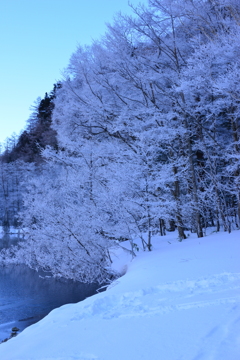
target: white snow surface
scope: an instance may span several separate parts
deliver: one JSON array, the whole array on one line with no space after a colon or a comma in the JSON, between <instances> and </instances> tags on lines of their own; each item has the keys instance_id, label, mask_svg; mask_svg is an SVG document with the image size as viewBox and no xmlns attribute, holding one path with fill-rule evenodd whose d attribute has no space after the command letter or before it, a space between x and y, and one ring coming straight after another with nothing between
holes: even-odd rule
<instances>
[{"instance_id":1,"label":"white snow surface","mask_svg":"<svg viewBox=\"0 0 240 360\"><path fill-rule=\"evenodd\" d=\"M93 296L77 304L69 304L54 310L40 322L27 328L15 338L0 345L0 360L7 360L203 360L240 360L240 230L230 234L224 233L210 235L200 239L191 236L182 242L178 242L176 233L171 233L164 237L154 237L152 253L140 251L133 261L124 251L116 254L114 265L127 273L110 285L107 291Z\"/></svg>"}]
</instances>

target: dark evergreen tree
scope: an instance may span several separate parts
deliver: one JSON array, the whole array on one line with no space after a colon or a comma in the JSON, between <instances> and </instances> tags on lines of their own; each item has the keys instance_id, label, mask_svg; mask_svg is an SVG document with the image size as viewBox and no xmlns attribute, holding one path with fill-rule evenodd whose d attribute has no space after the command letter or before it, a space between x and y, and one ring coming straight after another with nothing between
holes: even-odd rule
<instances>
[{"instance_id":1,"label":"dark evergreen tree","mask_svg":"<svg viewBox=\"0 0 240 360\"><path fill-rule=\"evenodd\" d=\"M43 161L41 156L41 152L48 144L55 149L57 149L57 145L56 132L51 128L52 118L52 112L54 108L54 100L56 96L56 90L61 87L61 83L57 83L49 94L45 92L45 97L37 102L37 104L33 108L33 112L29 120L26 129L22 133L17 140L14 141L14 146L9 145L9 141L7 141L8 145L2 156L2 160L9 163L18 160L22 160L26 162L32 162L39 163Z\"/></svg>"}]
</instances>

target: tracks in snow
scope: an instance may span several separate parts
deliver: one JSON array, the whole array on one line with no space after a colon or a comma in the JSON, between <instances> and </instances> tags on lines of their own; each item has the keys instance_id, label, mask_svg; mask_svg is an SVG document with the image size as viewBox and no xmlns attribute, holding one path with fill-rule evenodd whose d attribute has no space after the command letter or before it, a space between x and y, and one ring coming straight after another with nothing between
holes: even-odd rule
<instances>
[{"instance_id":1,"label":"tracks in snow","mask_svg":"<svg viewBox=\"0 0 240 360\"><path fill-rule=\"evenodd\" d=\"M143 316L151 316L165 314L174 311L188 310L194 308L200 308L210 306L216 306L224 304L234 304L240 302L240 273L223 273L201 278L194 280L182 280L160 284L154 287L145 288L138 291L128 292L119 297L115 295L102 297L94 300L90 305L85 305L81 312L74 315L73 321L93 317L98 317L106 319L119 318L125 318Z\"/></svg>"}]
</instances>

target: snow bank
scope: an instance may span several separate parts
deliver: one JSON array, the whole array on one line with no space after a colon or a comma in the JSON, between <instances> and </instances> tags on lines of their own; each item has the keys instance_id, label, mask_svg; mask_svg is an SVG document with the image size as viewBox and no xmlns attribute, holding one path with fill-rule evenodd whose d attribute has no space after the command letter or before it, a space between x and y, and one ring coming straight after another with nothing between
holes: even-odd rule
<instances>
[{"instance_id":1,"label":"snow bank","mask_svg":"<svg viewBox=\"0 0 240 360\"><path fill-rule=\"evenodd\" d=\"M240 360L240 232L236 231L231 234L213 234L201 239L191 237L181 243L176 240L176 234L154 239L154 250L150 253L140 253L132 262L125 252L116 256L117 267L127 269L127 273L110 286L106 292L97 294L77 304L66 305L53 311L40 322L24 330L21 334L7 342L0 345L0 360L7 360L202 360Z\"/></svg>"}]
</instances>

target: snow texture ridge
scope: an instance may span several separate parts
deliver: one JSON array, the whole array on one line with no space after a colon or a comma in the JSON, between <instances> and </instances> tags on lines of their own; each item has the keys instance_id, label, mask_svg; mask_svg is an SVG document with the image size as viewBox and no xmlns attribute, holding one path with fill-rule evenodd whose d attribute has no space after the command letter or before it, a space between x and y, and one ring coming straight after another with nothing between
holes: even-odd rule
<instances>
[{"instance_id":1,"label":"snow texture ridge","mask_svg":"<svg viewBox=\"0 0 240 360\"><path fill-rule=\"evenodd\" d=\"M97 299L92 303L83 307L81 314L77 314L70 320L77 321L94 317L99 317L105 319L109 319L122 317L125 318L163 314L172 311L185 310L196 307L215 306L223 304L238 304L240 301L240 273L224 273L211 276L207 279L206 277L195 280L177 281L164 284L154 287L145 288L135 292L127 292L120 297L112 295ZM200 294L201 300L198 299Z\"/></svg>"}]
</instances>

